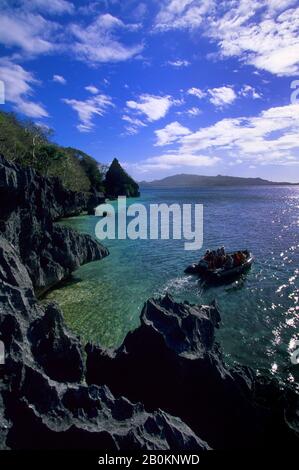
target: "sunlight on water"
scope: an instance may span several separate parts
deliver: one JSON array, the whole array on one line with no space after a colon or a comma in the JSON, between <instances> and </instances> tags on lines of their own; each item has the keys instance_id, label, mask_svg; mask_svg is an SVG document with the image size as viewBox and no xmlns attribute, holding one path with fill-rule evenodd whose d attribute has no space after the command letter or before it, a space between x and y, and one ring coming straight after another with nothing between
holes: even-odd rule
<instances>
[{"instance_id":1,"label":"sunlight on water","mask_svg":"<svg viewBox=\"0 0 299 470\"><path fill-rule=\"evenodd\" d=\"M67 282L48 294L47 300L56 300L62 307L67 322L83 339L113 347L120 344L127 332L138 326L140 313L145 299L170 292L179 300L187 300L198 303L207 303L216 298L221 308L222 324L217 334L225 352L227 361L235 361L260 369L266 368L273 374L293 382L297 380L295 367L290 360L292 342L299 338L299 237L298 210L299 188L287 187L265 188L219 188L196 190L145 190L139 202L148 203L204 203L204 246L201 252L183 251L183 241L173 240L166 241L142 240L111 240L104 242L112 254L102 261L91 263L80 268ZM216 247L223 244L229 250L247 248L253 251L256 261L247 276L231 285L203 290L195 277L184 275L184 267L198 259L207 247ZM64 221L67 225L85 233L94 234L97 217L82 216Z\"/></svg>"}]
</instances>

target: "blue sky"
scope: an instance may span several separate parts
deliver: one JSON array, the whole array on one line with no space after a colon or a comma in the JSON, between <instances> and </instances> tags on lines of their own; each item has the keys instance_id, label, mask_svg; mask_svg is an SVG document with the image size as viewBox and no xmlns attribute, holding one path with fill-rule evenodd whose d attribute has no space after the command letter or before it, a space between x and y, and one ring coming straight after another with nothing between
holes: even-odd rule
<instances>
[{"instance_id":1,"label":"blue sky","mask_svg":"<svg viewBox=\"0 0 299 470\"><path fill-rule=\"evenodd\" d=\"M0 0L0 78L5 84L6 102L0 109L16 111L19 115L54 129L54 140L62 145L80 148L106 164L116 156L137 180L149 180L183 172L210 175L223 174L264 177L275 180L299 181L299 106L291 95L299 86L295 81L299 79L299 2L291 0L150 0L146 1L128 0L71 1L65 0Z\"/></svg>"}]
</instances>

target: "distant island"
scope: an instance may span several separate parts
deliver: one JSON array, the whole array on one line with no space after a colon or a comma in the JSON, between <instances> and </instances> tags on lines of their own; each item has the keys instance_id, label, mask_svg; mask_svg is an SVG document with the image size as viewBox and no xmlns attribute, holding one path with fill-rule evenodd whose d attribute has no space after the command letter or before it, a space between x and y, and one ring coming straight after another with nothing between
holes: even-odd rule
<instances>
[{"instance_id":1,"label":"distant island","mask_svg":"<svg viewBox=\"0 0 299 470\"><path fill-rule=\"evenodd\" d=\"M215 176L210 176L186 174L180 174L171 176L149 182L145 181L141 181L139 184L140 188L146 189L147 188L155 188L159 189L168 188L179 188L221 186L262 186L295 185L299 185L299 183L281 182L275 182L259 178L252 178L228 176L219 175Z\"/></svg>"}]
</instances>

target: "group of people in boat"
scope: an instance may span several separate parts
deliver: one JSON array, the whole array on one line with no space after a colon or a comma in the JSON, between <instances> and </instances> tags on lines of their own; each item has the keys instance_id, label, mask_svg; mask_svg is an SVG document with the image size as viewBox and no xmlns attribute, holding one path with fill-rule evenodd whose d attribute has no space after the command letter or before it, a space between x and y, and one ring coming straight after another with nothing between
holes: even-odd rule
<instances>
[{"instance_id":1,"label":"group of people in boat","mask_svg":"<svg viewBox=\"0 0 299 470\"><path fill-rule=\"evenodd\" d=\"M226 253L225 249L222 245L222 247L215 250L207 250L204 256L200 261L200 265L208 269L221 269L219 268L230 269L242 265L246 261L247 257L245 252L239 251L232 253Z\"/></svg>"}]
</instances>

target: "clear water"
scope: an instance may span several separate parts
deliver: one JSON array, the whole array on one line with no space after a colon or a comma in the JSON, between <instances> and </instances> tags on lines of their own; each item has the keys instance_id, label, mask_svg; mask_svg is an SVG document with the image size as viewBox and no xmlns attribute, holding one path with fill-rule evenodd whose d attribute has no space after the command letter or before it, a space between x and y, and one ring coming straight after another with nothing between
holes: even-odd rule
<instances>
[{"instance_id":1,"label":"clear water","mask_svg":"<svg viewBox=\"0 0 299 470\"><path fill-rule=\"evenodd\" d=\"M73 274L70 280L48 294L47 299L57 301L62 308L67 324L86 341L91 341L105 346L114 347L120 344L128 331L138 327L139 315L144 302L147 298L169 292L177 299L200 303L207 303L216 298L221 308L222 324L217 334L229 363L234 361L260 369L267 369L285 380L298 381L298 366L293 366L290 360L290 354L299 334L299 187L248 187L244 188L228 188L164 190L145 190L138 201L147 205L151 203L200 203L204 205L204 245L201 252L184 251L183 241L173 240L105 240L111 254L103 260L85 265ZM184 268L200 257L204 249L224 245L228 249L249 248L257 259L248 275L232 285L203 290L195 277L184 274ZM64 223L82 232L94 235L97 218L92 216L84 216L65 220Z\"/></svg>"}]
</instances>

